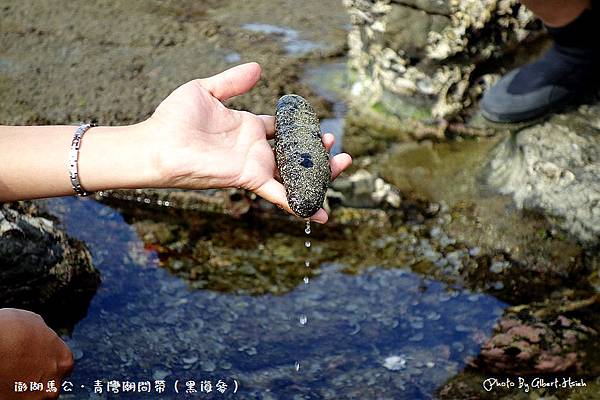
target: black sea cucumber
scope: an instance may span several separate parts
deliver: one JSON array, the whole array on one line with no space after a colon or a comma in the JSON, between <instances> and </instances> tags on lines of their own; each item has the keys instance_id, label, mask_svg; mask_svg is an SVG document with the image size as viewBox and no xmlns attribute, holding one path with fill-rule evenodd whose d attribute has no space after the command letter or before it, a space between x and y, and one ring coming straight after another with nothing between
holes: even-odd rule
<instances>
[{"instance_id":1,"label":"black sea cucumber","mask_svg":"<svg viewBox=\"0 0 600 400\"><path fill-rule=\"evenodd\" d=\"M276 123L275 146L276 161L287 195L288 202L292 210L301 217L306 218L317 212L322 206L328 185L331 179L331 173L328 154L323 144L319 121L312 106L301 96L291 94L282 96L279 100L276 107Z\"/></svg>"}]
</instances>

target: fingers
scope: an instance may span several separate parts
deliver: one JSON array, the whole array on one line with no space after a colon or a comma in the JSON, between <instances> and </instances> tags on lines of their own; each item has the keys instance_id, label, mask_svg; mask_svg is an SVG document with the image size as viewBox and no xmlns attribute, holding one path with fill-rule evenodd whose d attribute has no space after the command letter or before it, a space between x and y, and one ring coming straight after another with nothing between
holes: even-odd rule
<instances>
[{"instance_id":1,"label":"fingers","mask_svg":"<svg viewBox=\"0 0 600 400\"><path fill-rule=\"evenodd\" d=\"M331 180L336 179L339 174L349 167L352 163L352 159L350 155L346 153L341 153L331 158L330 162L331 172ZM323 144L329 153L335 142L335 136L330 133L325 133L322 137Z\"/></svg>"},{"instance_id":2,"label":"fingers","mask_svg":"<svg viewBox=\"0 0 600 400\"><path fill-rule=\"evenodd\" d=\"M311 220L318 223L323 224L325 224L328 220L328 215L326 211L322 208L320 208L314 215L310 217Z\"/></svg>"},{"instance_id":3,"label":"fingers","mask_svg":"<svg viewBox=\"0 0 600 400\"><path fill-rule=\"evenodd\" d=\"M271 179L254 192L266 200L285 210L291 214L295 215L288 204L285 189L283 185L274 179ZM321 209L309 218L318 223L327 223L328 217L324 209Z\"/></svg>"},{"instance_id":4,"label":"fingers","mask_svg":"<svg viewBox=\"0 0 600 400\"><path fill-rule=\"evenodd\" d=\"M330 153L332 146L333 146L335 141L335 137L333 134L329 133L324 133L322 136L322 141L328 153L329 151Z\"/></svg>"},{"instance_id":5,"label":"fingers","mask_svg":"<svg viewBox=\"0 0 600 400\"><path fill-rule=\"evenodd\" d=\"M232 97L245 93L253 87L259 79L261 74L261 69L259 64L253 62L236 66L211 77L203 79L197 81L215 97L221 101L224 101Z\"/></svg>"},{"instance_id":6,"label":"fingers","mask_svg":"<svg viewBox=\"0 0 600 400\"><path fill-rule=\"evenodd\" d=\"M274 179L270 179L261 186L254 192L266 200L274 204L280 208L290 213L294 214L288 204L285 189L283 185Z\"/></svg>"},{"instance_id":7,"label":"fingers","mask_svg":"<svg viewBox=\"0 0 600 400\"><path fill-rule=\"evenodd\" d=\"M74 357L71 351L64 342L60 340L62 346L60 350L57 362L57 366L62 377L68 376L72 372L74 365Z\"/></svg>"},{"instance_id":8,"label":"fingers","mask_svg":"<svg viewBox=\"0 0 600 400\"><path fill-rule=\"evenodd\" d=\"M346 169L352 164L352 159L350 155L346 153L341 153L331 158L330 162L331 174L331 180L335 179Z\"/></svg>"},{"instance_id":9,"label":"fingers","mask_svg":"<svg viewBox=\"0 0 600 400\"><path fill-rule=\"evenodd\" d=\"M267 115L258 115L259 118L262 122L263 123L266 134L267 139L273 139L275 134L275 119L273 116Z\"/></svg>"},{"instance_id":10,"label":"fingers","mask_svg":"<svg viewBox=\"0 0 600 400\"><path fill-rule=\"evenodd\" d=\"M271 179L261 186L255 193L286 211L292 214L296 214L291 209L287 201L286 192L284 186L276 180L278 171L274 171L275 178ZM330 159L331 176L331 180L335 179L346 169L352 164L352 159L350 155L346 153L340 153ZM265 115L260 115L259 117L264 126L267 139L273 138L275 129L274 117ZM313 221L323 224L328 221L328 214L322 207L314 215L309 218ZM326 133L322 137L322 141L328 153L334 144L335 139L334 134Z\"/></svg>"}]
</instances>

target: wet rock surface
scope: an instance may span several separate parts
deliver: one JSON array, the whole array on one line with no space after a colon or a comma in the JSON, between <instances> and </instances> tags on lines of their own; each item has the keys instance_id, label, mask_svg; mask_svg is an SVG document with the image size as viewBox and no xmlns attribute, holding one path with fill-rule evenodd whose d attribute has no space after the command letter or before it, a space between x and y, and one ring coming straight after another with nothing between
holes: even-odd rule
<instances>
[{"instance_id":1,"label":"wet rock surface","mask_svg":"<svg viewBox=\"0 0 600 400\"><path fill-rule=\"evenodd\" d=\"M593 324L596 318L592 315L598 307L598 300L596 296L569 302L567 294L562 300L549 299L544 302L518 306L507 309L498 323L492 338L483 344L479 358L475 363L481 365L484 369L493 373L510 373L516 375L536 375L570 373L595 375L599 366L589 363L587 351L591 350L598 338L598 332L589 327L578 318L565 316L571 314L577 314Z\"/></svg>"},{"instance_id":2,"label":"wet rock surface","mask_svg":"<svg viewBox=\"0 0 600 400\"><path fill-rule=\"evenodd\" d=\"M41 210L30 202L0 204L0 307L23 308L41 313L50 325L59 328L71 328L78 320L84 316L89 302L100 282L99 272L92 266L90 254L83 243L66 235L53 216Z\"/></svg>"},{"instance_id":3,"label":"wet rock surface","mask_svg":"<svg viewBox=\"0 0 600 400\"><path fill-rule=\"evenodd\" d=\"M342 28L348 19L341 6L324 8L320 14L327 24L316 18L293 18L304 10L307 15L322 4L315 0L298 3L292 0L279 0L276 13L269 2L241 3L237 1L169 1L121 0L103 4L81 3L60 0L44 3L11 0L2 3L0 17L0 92L4 106L0 111L0 120L5 124L73 124L92 119L103 125L135 123L151 115L157 105L174 89L189 80L209 76L240 63L257 60L263 68L262 79L252 91L229 102L229 106L262 114L272 114L274 100L286 93L297 93L308 99L323 117L331 113L330 105L299 79L302 62L325 59L341 54L346 44L346 31ZM277 33L250 30L244 25L258 22L276 28L282 25L295 30L298 40L325 45L288 54ZM72 79L78 74L84 79Z\"/></svg>"},{"instance_id":4,"label":"wet rock surface","mask_svg":"<svg viewBox=\"0 0 600 400\"><path fill-rule=\"evenodd\" d=\"M347 1L353 26L349 36L349 64L354 73L352 109L347 120L344 141L345 149L356 157L390 158L391 154L398 153L390 144L417 139L439 141L457 136L483 138L494 134L502 138L496 148L480 160L488 169L482 178L492 189L512 197L517 207L547 216L555 235L566 235L594 246L599 242L600 183L598 168L600 146L598 131L600 111L596 97L586 99L591 105L569 110L545 120L509 125L486 123L477 112L477 102L483 91L493 83L496 77L534 57L545 47L539 24L529 11L514 1L415 2L397 1ZM406 142L405 147L416 146ZM478 199L472 203L487 201Z\"/></svg>"},{"instance_id":5,"label":"wet rock surface","mask_svg":"<svg viewBox=\"0 0 600 400\"><path fill-rule=\"evenodd\" d=\"M598 353L598 295L587 297L577 296L573 291L566 289L559 295L549 296L546 300L507 308L497 323L491 337L485 339L478 357L470 362L466 369L438 389L438 396L442 399L466 398L481 399L532 399L538 397L575 400L582 399L597 399L600 387L597 377L600 372L596 360ZM500 382L512 381L516 386L484 390L483 382L495 378ZM519 378L530 386L528 392L518 387ZM550 385L557 380L559 386ZM539 384L545 381L547 386Z\"/></svg>"},{"instance_id":6,"label":"wet rock surface","mask_svg":"<svg viewBox=\"0 0 600 400\"><path fill-rule=\"evenodd\" d=\"M487 163L493 150L505 137L501 137L473 140L459 140L442 143L426 142L393 144L388 151L375 157L361 157L355 163L357 168L362 167L381 177L403 195L402 204L411 197L421 199L424 211L431 207L439 222L429 227L428 235L422 243L430 249L420 265L425 270L436 270L435 265L444 264L444 254L459 258L448 263L447 270L452 271L449 266L456 264L455 269L467 281L478 282L514 304L536 300L536 297L567 284L590 290L592 284L588 274L597 269L597 252L595 248L582 245L578 240L548 221L543 213L516 207L511 197L494 195L494 188L485 185L488 171ZM470 265L459 262L466 253L479 261Z\"/></svg>"},{"instance_id":7,"label":"wet rock surface","mask_svg":"<svg viewBox=\"0 0 600 400\"><path fill-rule=\"evenodd\" d=\"M541 209L560 226L571 234L585 242L596 243L600 242L600 104L594 104L554 116L547 121L514 132L502 142L494 152L490 160L488 182L501 192L510 195L518 206L533 209Z\"/></svg>"},{"instance_id":8,"label":"wet rock surface","mask_svg":"<svg viewBox=\"0 0 600 400\"><path fill-rule=\"evenodd\" d=\"M319 120L312 106L303 97L296 95L284 95L277 103L275 119L275 153L277 165L286 193L288 202L292 210L301 217L307 218L314 214L322 207L328 185L331 179L331 173L328 154L323 144Z\"/></svg>"},{"instance_id":9,"label":"wet rock surface","mask_svg":"<svg viewBox=\"0 0 600 400\"><path fill-rule=\"evenodd\" d=\"M396 187L386 182L383 178L364 169L360 169L353 173L339 178L333 182L327 194L328 204L331 206L341 205L346 207L367 208L399 208L401 203L401 193Z\"/></svg>"}]
</instances>

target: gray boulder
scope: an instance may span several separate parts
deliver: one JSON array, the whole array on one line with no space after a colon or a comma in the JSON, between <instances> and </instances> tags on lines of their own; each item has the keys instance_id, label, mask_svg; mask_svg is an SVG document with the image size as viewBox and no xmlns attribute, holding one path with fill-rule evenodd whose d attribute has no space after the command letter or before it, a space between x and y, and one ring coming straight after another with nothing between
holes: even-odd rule
<instances>
[{"instance_id":1,"label":"gray boulder","mask_svg":"<svg viewBox=\"0 0 600 400\"><path fill-rule=\"evenodd\" d=\"M0 307L10 307L27 309L40 313L51 326L69 327L85 315L89 302L100 282L99 272L93 267L90 254L83 243L67 236L57 225L56 221L49 215L30 202L0 204Z\"/></svg>"},{"instance_id":2,"label":"gray boulder","mask_svg":"<svg viewBox=\"0 0 600 400\"><path fill-rule=\"evenodd\" d=\"M511 195L518 206L530 209L540 209L559 225L584 242L597 242L600 237L600 104L590 106L582 106L577 110L554 116L547 122L534 125L513 133L502 142L495 150L490 163L489 183L505 194Z\"/></svg>"}]
</instances>

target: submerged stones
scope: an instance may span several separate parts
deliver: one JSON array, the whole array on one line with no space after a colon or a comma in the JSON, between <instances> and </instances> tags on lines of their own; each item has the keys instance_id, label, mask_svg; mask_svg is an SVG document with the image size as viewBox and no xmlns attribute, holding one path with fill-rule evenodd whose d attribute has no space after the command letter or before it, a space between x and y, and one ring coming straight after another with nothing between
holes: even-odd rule
<instances>
[{"instance_id":1,"label":"submerged stones","mask_svg":"<svg viewBox=\"0 0 600 400\"><path fill-rule=\"evenodd\" d=\"M328 153L323 145L319 121L313 108L303 97L293 94L280 97L276 107L276 124L275 151L277 164L286 192L289 205L294 212L301 217L306 218L317 212L322 206L331 176Z\"/></svg>"},{"instance_id":2,"label":"submerged stones","mask_svg":"<svg viewBox=\"0 0 600 400\"><path fill-rule=\"evenodd\" d=\"M598 332L579 319L565 315L569 309L590 311L595 302L595 298L580 300L565 300L562 305L549 301L516 306L508 309L500 319L492 337L482 345L481 353L475 363L493 373L503 373L507 371L518 374L541 374L589 371L587 356L588 345L597 339Z\"/></svg>"}]
</instances>

